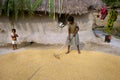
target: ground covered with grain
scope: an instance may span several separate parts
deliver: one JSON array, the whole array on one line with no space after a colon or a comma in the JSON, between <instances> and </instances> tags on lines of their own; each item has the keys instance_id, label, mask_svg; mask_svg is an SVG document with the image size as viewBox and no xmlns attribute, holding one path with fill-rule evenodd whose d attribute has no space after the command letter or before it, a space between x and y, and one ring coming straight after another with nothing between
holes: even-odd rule
<instances>
[{"instance_id":1,"label":"ground covered with grain","mask_svg":"<svg viewBox=\"0 0 120 80\"><path fill-rule=\"evenodd\" d=\"M0 80L119 80L120 78L120 56L113 55L111 54L107 54L103 52L93 51L87 51L83 50L82 49L81 54L78 54L76 50L72 50L70 54L65 54L67 48L63 49L61 53L57 52L57 50L55 49L39 49L33 48L35 49L29 49L13 52L6 54L0 55ZM60 54L61 54L59 59L54 56L55 53Z\"/></svg>"}]
</instances>

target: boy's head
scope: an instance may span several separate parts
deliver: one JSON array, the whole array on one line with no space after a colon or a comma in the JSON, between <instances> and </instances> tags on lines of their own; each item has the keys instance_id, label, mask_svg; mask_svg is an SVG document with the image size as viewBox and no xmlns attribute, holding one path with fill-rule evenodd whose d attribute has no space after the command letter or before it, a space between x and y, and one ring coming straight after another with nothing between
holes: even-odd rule
<instances>
[{"instance_id":1,"label":"boy's head","mask_svg":"<svg viewBox=\"0 0 120 80\"><path fill-rule=\"evenodd\" d=\"M73 16L69 16L68 19L67 19L70 24L73 24L74 22L74 17Z\"/></svg>"},{"instance_id":2,"label":"boy's head","mask_svg":"<svg viewBox=\"0 0 120 80\"><path fill-rule=\"evenodd\" d=\"M16 29L12 29L12 32L15 33L16 31Z\"/></svg>"}]
</instances>

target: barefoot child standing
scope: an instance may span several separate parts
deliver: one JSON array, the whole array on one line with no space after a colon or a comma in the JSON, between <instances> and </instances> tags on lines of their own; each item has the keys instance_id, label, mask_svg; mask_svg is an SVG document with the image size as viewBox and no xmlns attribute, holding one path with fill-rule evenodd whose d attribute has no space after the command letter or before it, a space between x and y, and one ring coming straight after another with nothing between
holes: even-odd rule
<instances>
[{"instance_id":1,"label":"barefoot child standing","mask_svg":"<svg viewBox=\"0 0 120 80\"><path fill-rule=\"evenodd\" d=\"M69 18L68 16L68 50L66 54L68 54L70 52L70 48L73 43L75 43L76 47L77 45L78 52L80 55L79 42L79 35L78 34L79 28L75 22L74 23L74 19L71 15Z\"/></svg>"},{"instance_id":2,"label":"barefoot child standing","mask_svg":"<svg viewBox=\"0 0 120 80\"><path fill-rule=\"evenodd\" d=\"M12 29L11 38L12 38L12 42L13 50L17 49L17 40L18 34L16 34L16 29Z\"/></svg>"}]
</instances>

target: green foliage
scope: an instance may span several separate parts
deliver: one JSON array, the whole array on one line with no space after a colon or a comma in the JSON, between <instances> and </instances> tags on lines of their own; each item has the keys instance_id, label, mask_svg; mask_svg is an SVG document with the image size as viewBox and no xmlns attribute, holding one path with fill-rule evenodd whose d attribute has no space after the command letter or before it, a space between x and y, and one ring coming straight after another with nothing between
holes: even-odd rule
<instances>
[{"instance_id":1,"label":"green foliage","mask_svg":"<svg viewBox=\"0 0 120 80\"><path fill-rule=\"evenodd\" d=\"M2 0L0 0L0 16L2 13Z\"/></svg>"},{"instance_id":2,"label":"green foliage","mask_svg":"<svg viewBox=\"0 0 120 80\"><path fill-rule=\"evenodd\" d=\"M109 6L113 7L116 6L120 7L120 0L101 0L104 2Z\"/></svg>"},{"instance_id":3,"label":"green foliage","mask_svg":"<svg viewBox=\"0 0 120 80\"><path fill-rule=\"evenodd\" d=\"M106 29L109 34L113 29L114 22L117 20L118 12L116 10L112 9L109 15L109 17Z\"/></svg>"},{"instance_id":4,"label":"green foliage","mask_svg":"<svg viewBox=\"0 0 120 80\"><path fill-rule=\"evenodd\" d=\"M20 15L24 17L25 13L24 13L26 9L28 11L29 15L33 15L35 10L40 6L43 0L35 0L37 1L31 0L5 0L5 2L3 6L2 6L5 11L5 15L9 17L11 17L15 20L17 20L19 14ZM1 5L0 8L0 13L2 13L1 10L2 12L1 7Z\"/></svg>"},{"instance_id":5,"label":"green foliage","mask_svg":"<svg viewBox=\"0 0 120 80\"><path fill-rule=\"evenodd\" d=\"M25 14L24 13L26 6L26 0L20 0L19 7L20 7L19 10L19 15L23 17L23 19ZM20 5L21 4L23 5Z\"/></svg>"},{"instance_id":6,"label":"green foliage","mask_svg":"<svg viewBox=\"0 0 120 80\"><path fill-rule=\"evenodd\" d=\"M110 12L110 13L107 25L106 29L108 33L111 33L113 30L113 26L115 21L116 21L118 14L114 9L118 7L120 7L120 0L103 0L103 2L104 2L108 5L106 6L110 6L112 9Z\"/></svg>"},{"instance_id":7,"label":"green foliage","mask_svg":"<svg viewBox=\"0 0 120 80\"><path fill-rule=\"evenodd\" d=\"M37 0L33 5L32 11L33 10L34 11L42 4L43 0Z\"/></svg>"},{"instance_id":8,"label":"green foliage","mask_svg":"<svg viewBox=\"0 0 120 80\"><path fill-rule=\"evenodd\" d=\"M3 12L1 11L4 11L4 15L6 15L6 16L15 20L19 19L18 18L18 16L22 16L24 18L25 14L25 10L26 11L29 13L27 14L31 16L35 14L34 13L41 4L42 4L43 0L4 0L4 4L3 6L2 3L3 0L0 0L0 14L1 16ZM54 8L55 10L54 6L55 0L48 0L49 2L49 11L50 9L49 13L50 17L55 17L55 13Z\"/></svg>"},{"instance_id":9,"label":"green foliage","mask_svg":"<svg viewBox=\"0 0 120 80\"><path fill-rule=\"evenodd\" d=\"M35 10L42 4L43 0L38 0L36 1L32 0L28 0L27 3L27 8L30 16L33 15Z\"/></svg>"},{"instance_id":10,"label":"green foliage","mask_svg":"<svg viewBox=\"0 0 120 80\"><path fill-rule=\"evenodd\" d=\"M33 0L28 0L27 2L27 6L28 12L30 16L33 15L33 8L32 10L33 6Z\"/></svg>"},{"instance_id":11,"label":"green foliage","mask_svg":"<svg viewBox=\"0 0 120 80\"><path fill-rule=\"evenodd\" d=\"M49 8L50 12L49 16L52 17L54 16L54 0L49 0Z\"/></svg>"}]
</instances>

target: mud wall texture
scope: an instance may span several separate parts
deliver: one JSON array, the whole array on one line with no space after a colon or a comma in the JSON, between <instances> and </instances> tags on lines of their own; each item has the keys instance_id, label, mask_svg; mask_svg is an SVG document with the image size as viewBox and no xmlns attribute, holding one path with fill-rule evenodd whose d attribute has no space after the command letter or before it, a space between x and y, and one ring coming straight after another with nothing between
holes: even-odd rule
<instances>
[{"instance_id":1,"label":"mud wall texture","mask_svg":"<svg viewBox=\"0 0 120 80\"><path fill-rule=\"evenodd\" d=\"M25 42L34 42L44 44L64 44L66 41L68 33L67 31L68 29L67 25L62 29L58 28L58 21L56 17L56 20L54 20L51 18L47 16L34 16L31 18L27 17L24 19L20 18L15 22L15 26L14 27L17 31L18 36L19 34L18 43ZM94 18L92 14L88 13L89 14L85 14L81 16L75 15L74 16L75 20L77 23L80 29L79 33L79 37L81 42L92 41L97 41L97 39L94 34L93 35L92 29L94 22ZM3 16L4 17L0 17L0 44L12 43L11 42L11 33L12 25L11 27L10 22L8 18Z\"/></svg>"}]
</instances>

